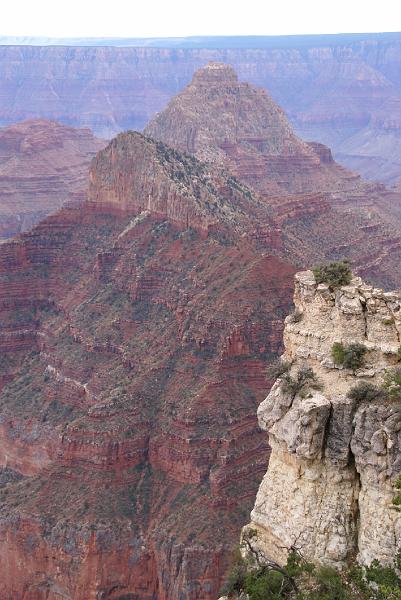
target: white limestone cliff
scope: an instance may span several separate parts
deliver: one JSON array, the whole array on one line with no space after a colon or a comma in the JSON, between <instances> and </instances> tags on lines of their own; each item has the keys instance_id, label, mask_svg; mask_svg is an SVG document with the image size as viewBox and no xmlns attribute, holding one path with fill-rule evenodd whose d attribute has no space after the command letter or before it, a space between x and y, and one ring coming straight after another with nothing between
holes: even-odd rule
<instances>
[{"instance_id":1,"label":"white limestone cliff","mask_svg":"<svg viewBox=\"0 0 401 600\"><path fill-rule=\"evenodd\" d=\"M391 562L401 543L401 514L393 502L395 494L394 483L401 473L401 401L381 396L373 400L356 401L348 397L349 390L362 380L382 387L384 372L397 366L401 332L401 295L372 288L356 277L347 285L333 291L323 284L317 285L312 271L297 273L295 280L295 314L286 318L284 336L285 352L281 360L293 363L289 373L294 379L300 368L312 368L322 386L295 394L289 393L283 378L279 378L258 410L259 425L268 432L272 451L268 470L259 489L248 529L257 530L252 542L268 556L284 564L289 548L295 545L309 559L339 567L356 556L361 564L369 564L376 557L385 563ZM366 349L363 367L355 372L334 364L331 353L334 342L363 344Z\"/></svg>"}]
</instances>

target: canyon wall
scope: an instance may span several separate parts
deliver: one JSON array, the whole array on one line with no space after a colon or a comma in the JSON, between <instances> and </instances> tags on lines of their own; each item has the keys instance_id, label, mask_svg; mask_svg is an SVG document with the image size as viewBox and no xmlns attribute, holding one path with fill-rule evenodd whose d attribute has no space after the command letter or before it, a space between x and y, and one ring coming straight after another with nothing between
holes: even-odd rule
<instances>
[{"instance_id":1,"label":"canyon wall","mask_svg":"<svg viewBox=\"0 0 401 600\"><path fill-rule=\"evenodd\" d=\"M97 151L104 147L105 142L93 136L92 132L87 129L78 129L54 122L43 120L30 120L0 129L0 241L29 229L48 214L57 210L66 202L74 199L86 191L90 162Z\"/></svg>"},{"instance_id":2,"label":"canyon wall","mask_svg":"<svg viewBox=\"0 0 401 600\"><path fill-rule=\"evenodd\" d=\"M398 293L386 292L365 284L357 276L347 285L333 291L325 284L317 284L311 270L296 274L294 300L295 312L286 318L284 336L285 351L282 359L290 365L290 371L279 378L258 410L259 425L269 433L269 443L272 449L268 470L259 488L249 527L257 531L255 544L269 556L283 563L291 547L297 547L307 558L340 567L355 556L362 564L370 564L375 558L390 564L401 544L401 516L394 500L397 495L396 483L401 473L400 452L401 404L397 395L388 395L380 388L387 373L398 367L401 329L401 298ZM335 363L332 354L333 343L364 345L365 351L363 363L353 370ZM304 369L312 369L320 384L295 388L289 385ZM356 397L349 390L364 382L371 384L371 395Z\"/></svg>"},{"instance_id":3,"label":"canyon wall","mask_svg":"<svg viewBox=\"0 0 401 600\"><path fill-rule=\"evenodd\" d=\"M396 260L401 248L401 197L398 190L388 191L382 185L366 182L359 176L336 163L327 147L315 142L306 143L296 136L286 116L265 90L240 81L233 67L222 63L210 62L196 72L190 84L171 100L165 110L148 123L144 131L148 135L170 146L227 169L248 187L253 189L263 208L258 217L260 225L257 235L261 238L269 231L279 238L283 254L299 266L348 256L360 271L386 287L397 285L398 270Z\"/></svg>"},{"instance_id":4,"label":"canyon wall","mask_svg":"<svg viewBox=\"0 0 401 600\"><path fill-rule=\"evenodd\" d=\"M103 47L0 46L0 76L3 83L0 95L0 123L7 124L30 118L56 119L71 125L89 127L100 137L109 137L124 129L142 129L150 118L165 107L171 97L189 83L195 70L212 60L233 64L241 80L249 81L270 91L274 99L285 109L297 131L306 139L313 139L329 145L346 165L369 177L388 182L400 177L401 152L400 123L400 81L401 42L397 34L383 34L375 36L339 36L281 39L269 47L236 48L237 40L233 39L231 48L212 47L198 48ZM261 42L249 39L250 46Z\"/></svg>"},{"instance_id":5,"label":"canyon wall","mask_svg":"<svg viewBox=\"0 0 401 600\"><path fill-rule=\"evenodd\" d=\"M223 147L223 161L201 163L197 158L135 132L120 133L92 162L88 195L82 203L69 205L11 243L0 245L0 341L2 352L0 363L0 552L8 568L0 584L0 596L33 600L63 598L81 600L136 598L168 600L212 600L216 597L233 547L246 521L270 453L265 433L257 428L256 409L270 383L266 368L282 349L283 316L289 312L295 264L331 258L338 253L352 258L376 280L399 286L400 237L395 216L392 225L383 220L372 198L381 186L365 186L354 174L335 180L334 173L346 171L333 164L329 150L317 144L304 144L294 135L282 112L267 95L233 79L232 68L211 68L218 81L207 94L204 84L205 68L199 74L199 97L192 106L207 113L215 95L217 106L225 105L232 129L236 128L232 95L244 96L248 122L241 116L241 128L254 136L238 140L228 126L223 133L236 143L229 148L217 137L209 147L212 154ZM226 149L237 150L245 158L269 152L269 157L283 158L282 174L296 185L300 161L288 157L306 157L315 188L307 194L295 193L280 185L280 172L259 167L256 182L270 182L280 193L273 197L246 186L230 172ZM251 179L252 161L243 160L242 180ZM274 135L270 140L264 122L274 124ZM200 118L200 135L207 135L205 118ZM209 112L210 120L218 119L219 109ZM186 128L191 129L190 111L186 110ZM334 174L329 181L320 176L326 170ZM170 122L179 133L182 119Z\"/></svg>"},{"instance_id":6,"label":"canyon wall","mask_svg":"<svg viewBox=\"0 0 401 600\"><path fill-rule=\"evenodd\" d=\"M0 554L5 568L0 581L0 598L95 600L132 598L170 600L211 600L216 599L231 549L252 506L258 480L266 469L268 449L264 434L257 429L256 410L266 387L266 365L281 349L282 319L289 306L294 268L276 256L274 238L254 234L262 205L252 192L225 173L136 133L119 134L93 161L88 201L50 216L28 233L0 246L0 348Z\"/></svg>"}]
</instances>

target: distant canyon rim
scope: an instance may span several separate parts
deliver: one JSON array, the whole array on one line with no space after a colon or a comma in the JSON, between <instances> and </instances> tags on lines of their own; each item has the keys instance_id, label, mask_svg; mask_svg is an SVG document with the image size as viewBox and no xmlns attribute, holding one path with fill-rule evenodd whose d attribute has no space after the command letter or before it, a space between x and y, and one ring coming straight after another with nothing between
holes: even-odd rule
<instances>
[{"instance_id":1,"label":"distant canyon rim","mask_svg":"<svg viewBox=\"0 0 401 600\"><path fill-rule=\"evenodd\" d=\"M130 129L141 130L157 112L163 110L172 96L189 83L194 72L212 59L233 65L241 80L251 82L268 90L275 101L283 107L296 131L303 139L318 141L330 146L336 159L344 165L361 173L364 177L391 185L401 178L401 33L378 34L348 34L328 36L285 36L277 38L204 38L176 40L101 40L98 47L95 40L86 40L66 41L67 45L1 45L0 50L0 123L4 125L31 118L43 118L57 120L78 127L90 127L99 138L110 138L120 131ZM129 46L143 44L143 48ZM31 44L39 41L26 40Z\"/></svg>"}]
</instances>

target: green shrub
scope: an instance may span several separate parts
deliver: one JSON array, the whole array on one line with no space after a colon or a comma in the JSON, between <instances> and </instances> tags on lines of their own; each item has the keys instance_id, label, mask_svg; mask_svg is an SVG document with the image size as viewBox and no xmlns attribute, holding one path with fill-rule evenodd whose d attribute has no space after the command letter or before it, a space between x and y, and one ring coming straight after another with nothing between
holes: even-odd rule
<instances>
[{"instance_id":1,"label":"green shrub","mask_svg":"<svg viewBox=\"0 0 401 600\"><path fill-rule=\"evenodd\" d=\"M359 402L366 401L373 401L384 396L383 390L374 385L366 381L362 381L350 389L347 395L351 399L355 400Z\"/></svg>"},{"instance_id":2,"label":"green shrub","mask_svg":"<svg viewBox=\"0 0 401 600\"><path fill-rule=\"evenodd\" d=\"M335 364L340 365L355 371L363 366L365 354L367 350L364 345L357 343L353 343L345 346L341 343L335 342L332 347L331 354Z\"/></svg>"},{"instance_id":3,"label":"green shrub","mask_svg":"<svg viewBox=\"0 0 401 600\"><path fill-rule=\"evenodd\" d=\"M331 355L335 364L339 365L343 365L345 358L345 349L342 343L336 342L335 342L332 347L331 351Z\"/></svg>"},{"instance_id":4,"label":"green shrub","mask_svg":"<svg viewBox=\"0 0 401 600\"><path fill-rule=\"evenodd\" d=\"M382 585L397 589L401 589L401 581L392 567L388 566L382 566L378 560L374 560L370 566L366 570L366 577L369 582L374 582L380 586Z\"/></svg>"},{"instance_id":5,"label":"green shrub","mask_svg":"<svg viewBox=\"0 0 401 600\"><path fill-rule=\"evenodd\" d=\"M401 346L399 346L397 350L397 359L399 363L401 360Z\"/></svg>"},{"instance_id":6,"label":"green shrub","mask_svg":"<svg viewBox=\"0 0 401 600\"><path fill-rule=\"evenodd\" d=\"M322 386L312 368L304 366L300 368L293 378L288 372L282 378L283 381L282 386L283 392L294 397L298 394L304 393L309 388L317 390L322 389Z\"/></svg>"},{"instance_id":7,"label":"green shrub","mask_svg":"<svg viewBox=\"0 0 401 600\"><path fill-rule=\"evenodd\" d=\"M313 600L348 600L349 597L345 583L342 578L340 573L332 567L322 566L316 572L317 589L314 596L313 592L310 597Z\"/></svg>"},{"instance_id":8,"label":"green shrub","mask_svg":"<svg viewBox=\"0 0 401 600\"><path fill-rule=\"evenodd\" d=\"M393 498L392 503L395 506L400 506L401 504L401 494L398 494Z\"/></svg>"},{"instance_id":9,"label":"green shrub","mask_svg":"<svg viewBox=\"0 0 401 600\"><path fill-rule=\"evenodd\" d=\"M332 262L327 265L321 265L313 268L313 273L318 284L323 283L327 284L330 288L335 289L342 286L347 285L351 282L352 276L352 272L348 261L340 261Z\"/></svg>"},{"instance_id":10,"label":"green shrub","mask_svg":"<svg viewBox=\"0 0 401 600\"><path fill-rule=\"evenodd\" d=\"M383 380L383 388L387 393L390 398L395 399L401 397L401 368L395 368L397 369L386 370Z\"/></svg>"},{"instance_id":11,"label":"green shrub","mask_svg":"<svg viewBox=\"0 0 401 600\"><path fill-rule=\"evenodd\" d=\"M278 600L281 598L285 598L292 589L292 587L283 574L277 571L260 568L260 569L249 572L245 579L244 590L250 600Z\"/></svg>"},{"instance_id":12,"label":"green shrub","mask_svg":"<svg viewBox=\"0 0 401 600\"><path fill-rule=\"evenodd\" d=\"M292 362L278 360L268 366L266 373L266 378L274 380L281 378L284 374L288 373L292 365Z\"/></svg>"},{"instance_id":13,"label":"green shrub","mask_svg":"<svg viewBox=\"0 0 401 600\"><path fill-rule=\"evenodd\" d=\"M334 568L325 566L317 566L305 560L297 550L290 550L286 566L282 567L265 557L265 564L258 559L254 561L247 559L241 559L242 569L239 575L235 566L234 584L230 586L231 592L227 587L223 588L230 599L237 599L247 597L251 600L401 600L401 581L398 570L401 565L401 552L397 553L393 566L383 566L376 560L368 567L352 564L346 569L339 571Z\"/></svg>"}]
</instances>

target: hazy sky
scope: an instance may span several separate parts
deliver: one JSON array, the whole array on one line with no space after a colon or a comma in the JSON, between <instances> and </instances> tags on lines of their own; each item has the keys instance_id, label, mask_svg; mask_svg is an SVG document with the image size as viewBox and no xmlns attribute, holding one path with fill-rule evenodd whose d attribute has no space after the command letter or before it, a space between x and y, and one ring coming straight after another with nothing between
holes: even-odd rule
<instances>
[{"instance_id":1,"label":"hazy sky","mask_svg":"<svg viewBox=\"0 0 401 600\"><path fill-rule=\"evenodd\" d=\"M261 35L314 33L401 31L401 0L241 0L131 0L3 0L0 28L0 35L48 36L53 37L96 37L103 36L136 37L155 37L203 35Z\"/></svg>"}]
</instances>

